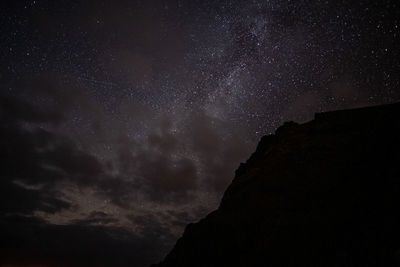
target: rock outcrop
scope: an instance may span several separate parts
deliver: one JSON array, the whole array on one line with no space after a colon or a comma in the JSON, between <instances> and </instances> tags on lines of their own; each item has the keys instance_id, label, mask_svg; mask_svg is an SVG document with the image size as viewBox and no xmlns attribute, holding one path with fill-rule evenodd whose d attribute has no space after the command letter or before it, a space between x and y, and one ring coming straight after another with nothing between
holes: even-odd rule
<instances>
[{"instance_id":1,"label":"rock outcrop","mask_svg":"<svg viewBox=\"0 0 400 267\"><path fill-rule=\"evenodd\" d=\"M400 266L400 104L388 105L315 114L315 119L305 124L287 123L278 129L274 135L264 136L255 151L248 160L237 169L234 180L225 192L219 208L197 223L188 225L183 235L177 242L174 248L157 267L270 266L386 266Z\"/></svg>"}]
</instances>

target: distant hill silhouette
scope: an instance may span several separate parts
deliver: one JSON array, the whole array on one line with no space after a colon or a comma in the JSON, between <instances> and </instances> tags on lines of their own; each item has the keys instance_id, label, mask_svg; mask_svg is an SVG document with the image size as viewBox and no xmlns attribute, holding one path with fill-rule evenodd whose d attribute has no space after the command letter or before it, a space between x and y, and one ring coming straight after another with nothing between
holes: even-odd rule
<instances>
[{"instance_id":1,"label":"distant hill silhouette","mask_svg":"<svg viewBox=\"0 0 400 267\"><path fill-rule=\"evenodd\" d=\"M197 223L188 225L183 235L177 242L174 248L157 267L270 266L363 266L400 266L400 104L380 106L316 114L314 120L304 124L286 123L276 131L275 135L264 136L247 162L240 165L232 183L225 192L219 208Z\"/></svg>"}]
</instances>

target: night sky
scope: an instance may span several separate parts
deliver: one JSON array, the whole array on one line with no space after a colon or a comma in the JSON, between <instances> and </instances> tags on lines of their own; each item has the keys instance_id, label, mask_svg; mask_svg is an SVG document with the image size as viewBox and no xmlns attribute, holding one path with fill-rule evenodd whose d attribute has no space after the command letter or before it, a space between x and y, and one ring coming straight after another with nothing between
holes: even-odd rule
<instances>
[{"instance_id":1,"label":"night sky","mask_svg":"<svg viewBox=\"0 0 400 267\"><path fill-rule=\"evenodd\" d=\"M400 4L396 1L344 1L336 0L314 1L297 0L209 1L44 1L0 1L0 175L0 264L42 264L52 266L145 266L160 261L173 246L187 223L196 221L217 207L239 164L247 159L262 136L274 132L283 122L291 120L302 122L312 119L315 112L396 102L400 100Z\"/></svg>"}]
</instances>

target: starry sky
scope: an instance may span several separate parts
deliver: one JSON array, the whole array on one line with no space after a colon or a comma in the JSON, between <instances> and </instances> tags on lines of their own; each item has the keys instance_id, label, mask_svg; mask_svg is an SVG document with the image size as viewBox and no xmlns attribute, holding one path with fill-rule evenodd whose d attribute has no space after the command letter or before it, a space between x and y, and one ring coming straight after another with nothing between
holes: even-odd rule
<instances>
[{"instance_id":1,"label":"starry sky","mask_svg":"<svg viewBox=\"0 0 400 267\"><path fill-rule=\"evenodd\" d=\"M1 156L0 205L0 264L41 264L45 266L145 266L160 261L173 246L187 223L195 222L217 207L225 189L233 178L235 169L248 158L263 135L273 133L284 121L306 122L316 112L396 102L400 100L399 80L400 76L400 7L397 1L291 0L214 1L200 0L129 1L23 0L0 2L0 152Z\"/></svg>"}]
</instances>

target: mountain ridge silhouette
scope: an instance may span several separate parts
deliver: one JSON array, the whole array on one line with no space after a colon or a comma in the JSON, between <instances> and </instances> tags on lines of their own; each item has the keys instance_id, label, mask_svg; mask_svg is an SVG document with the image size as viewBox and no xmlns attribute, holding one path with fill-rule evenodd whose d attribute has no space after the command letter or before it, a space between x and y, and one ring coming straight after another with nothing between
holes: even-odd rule
<instances>
[{"instance_id":1,"label":"mountain ridge silhouette","mask_svg":"<svg viewBox=\"0 0 400 267\"><path fill-rule=\"evenodd\" d=\"M317 113L312 121L302 124L288 122L276 130L275 134L262 137L255 152L236 170L234 179L225 192L219 207L197 223L188 225L183 235L163 261L151 266L158 267L249 266L400 266L400 103L322 113Z\"/></svg>"}]
</instances>

